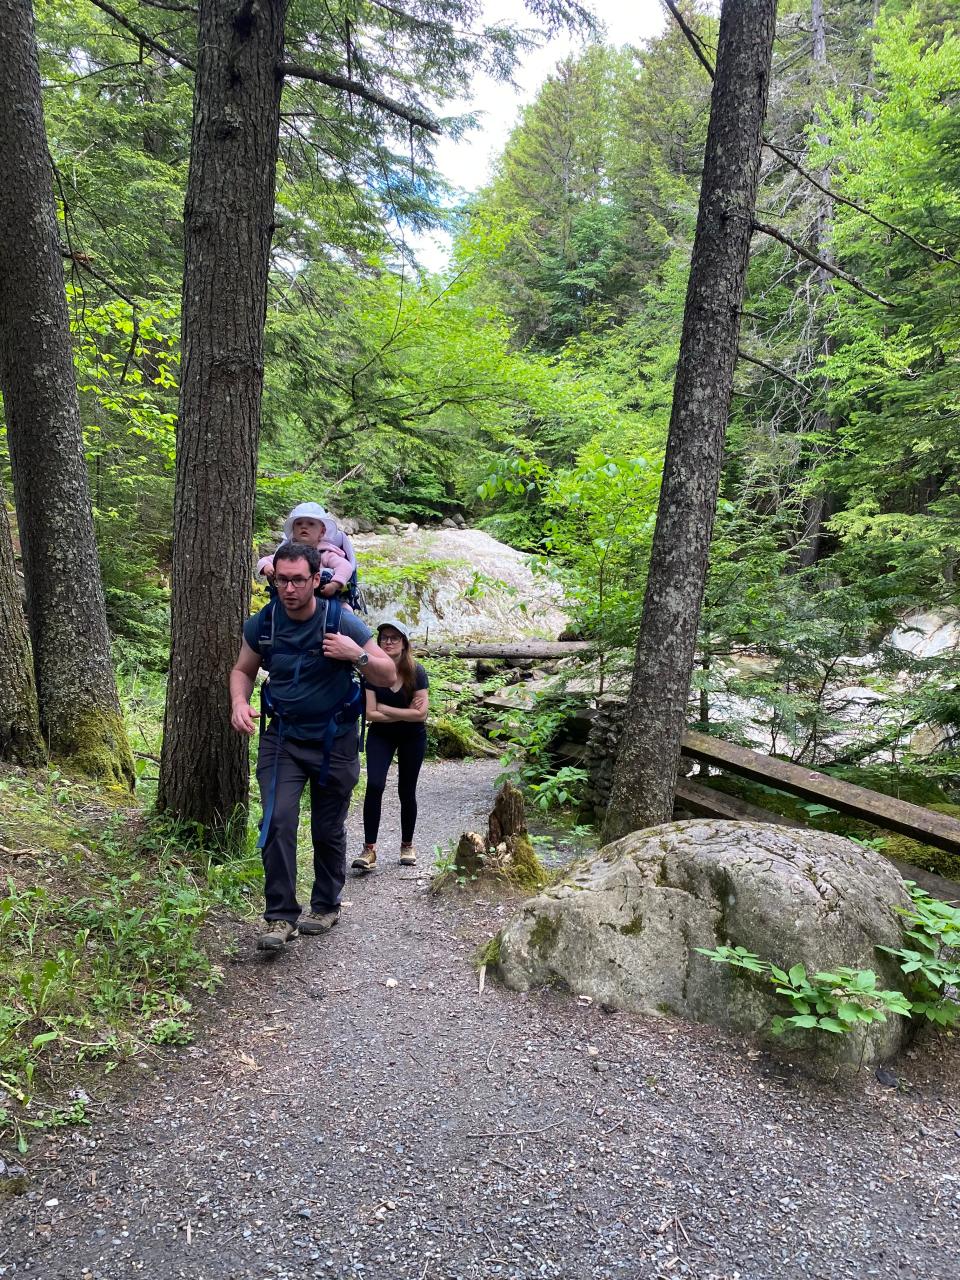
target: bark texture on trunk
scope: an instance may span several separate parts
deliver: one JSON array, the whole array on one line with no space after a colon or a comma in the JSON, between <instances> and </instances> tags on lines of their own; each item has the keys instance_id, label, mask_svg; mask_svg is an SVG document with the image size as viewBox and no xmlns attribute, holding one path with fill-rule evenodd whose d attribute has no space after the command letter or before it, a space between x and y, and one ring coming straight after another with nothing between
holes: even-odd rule
<instances>
[{"instance_id":1,"label":"bark texture on trunk","mask_svg":"<svg viewBox=\"0 0 960 1280\"><path fill-rule=\"evenodd\" d=\"M806 497L803 508L804 526L798 550L798 567L810 568L823 556L827 522L834 513L834 503L830 494L815 491ZM811 0L812 54L814 88L822 93L826 88L828 67L824 0ZM831 199L819 192L815 192L816 212L813 226L812 247L814 253L828 262L833 262L832 247L833 209ZM813 419L812 430L817 437L824 439L832 432L833 424L827 404L830 388L828 379L821 380L820 395L823 403ZM820 302L826 311L834 295L834 278L824 267L817 267L813 273L814 293L813 306ZM815 323L820 349L818 354L829 356L833 346L822 319L816 319ZM824 186L830 186L831 174L829 166L815 171L816 180ZM818 142L825 146L828 140L825 134L819 133Z\"/></svg>"},{"instance_id":2,"label":"bark texture on trunk","mask_svg":"<svg viewBox=\"0 0 960 1280\"><path fill-rule=\"evenodd\" d=\"M45 761L45 751L39 724L37 703L28 630L16 574L13 546L5 500L0 493L0 670L3 674L0 684L0 760L26 766L38 766Z\"/></svg>"},{"instance_id":3,"label":"bark texture on trunk","mask_svg":"<svg viewBox=\"0 0 960 1280\"><path fill-rule=\"evenodd\" d=\"M282 58L286 0L201 0L190 170L186 195L181 384L177 440L170 665L158 808L174 818L198 823L212 835L227 826L247 801L248 741L230 729L227 679L236 657L250 598L252 525L263 374L263 339L270 246L273 230L281 80L276 70Z\"/></svg>"},{"instance_id":4,"label":"bark texture on trunk","mask_svg":"<svg viewBox=\"0 0 960 1280\"><path fill-rule=\"evenodd\" d=\"M608 841L638 828L670 820L710 546L733 379L759 169L761 135L769 83L776 0L725 0L721 13L717 61L698 215L659 507L624 736L620 746L604 832Z\"/></svg>"},{"instance_id":5,"label":"bark texture on trunk","mask_svg":"<svg viewBox=\"0 0 960 1280\"><path fill-rule=\"evenodd\" d=\"M0 0L0 170L5 176L0 186L0 379L4 399L41 724L51 750L70 770L132 786L133 769L117 698L84 455L51 168L43 119L33 15L29 0Z\"/></svg>"}]
</instances>

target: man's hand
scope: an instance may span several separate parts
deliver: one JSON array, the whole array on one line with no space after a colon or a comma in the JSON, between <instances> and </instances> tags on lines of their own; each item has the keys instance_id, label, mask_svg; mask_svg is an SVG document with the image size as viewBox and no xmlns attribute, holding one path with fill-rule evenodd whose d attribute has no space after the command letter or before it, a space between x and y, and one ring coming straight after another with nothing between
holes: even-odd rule
<instances>
[{"instance_id":1,"label":"man's hand","mask_svg":"<svg viewBox=\"0 0 960 1280\"><path fill-rule=\"evenodd\" d=\"M320 588L320 594L325 597L330 598L338 594L340 590L340 584L333 581L329 581Z\"/></svg>"},{"instance_id":2,"label":"man's hand","mask_svg":"<svg viewBox=\"0 0 960 1280\"><path fill-rule=\"evenodd\" d=\"M363 651L362 647L354 640L339 632L324 633L323 644L323 654L328 658L354 663Z\"/></svg>"},{"instance_id":3,"label":"man's hand","mask_svg":"<svg viewBox=\"0 0 960 1280\"><path fill-rule=\"evenodd\" d=\"M256 720L260 717L260 712L256 710L246 701L239 701L233 704L231 711L231 724L234 729L249 736L255 735L256 730Z\"/></svg>"}]
</instances>

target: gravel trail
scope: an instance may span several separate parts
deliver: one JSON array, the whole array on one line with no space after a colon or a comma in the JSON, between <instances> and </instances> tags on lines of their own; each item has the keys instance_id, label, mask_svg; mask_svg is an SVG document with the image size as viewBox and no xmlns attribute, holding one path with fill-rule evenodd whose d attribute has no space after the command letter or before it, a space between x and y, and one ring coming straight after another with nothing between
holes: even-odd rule
<instances>
[{"instance_id":1,"label":"gravel trail","mask_svg":"<svg viewBox=\"0 0 960 1280\"><path fill-rule=\"evenodd\" d=\"M472 1280L502 1278L762 1280L801 1277L955 1277L960 1269L960 1090L948 1048L920 1050L905 1065L912 1087L891 1091L870 1078L847 1090L816 1083L771 1063L741 1040L707 1028L578 1006L574 997L548 993L517 997L488 982L481 996L471 961L478 944L498 929L512 907L465 895L433 897L427 890L426 869L397 866L396 800L388 792L378 874L348 884L343 919L330 936L294 942L276 959L257 956L247 927L198 1044L129 1071L108 1111L90 1131L62 1131L39 1143L29 1159L30 1192L1 1200L0 1275L55 1280L280 1280L304 1277L364 1277L368 1280ZM429 763L421 777L421 862L489 808L496 763ZM359 811L351 815L352 850L360 842Z\"/></svg>"}]
</instances>

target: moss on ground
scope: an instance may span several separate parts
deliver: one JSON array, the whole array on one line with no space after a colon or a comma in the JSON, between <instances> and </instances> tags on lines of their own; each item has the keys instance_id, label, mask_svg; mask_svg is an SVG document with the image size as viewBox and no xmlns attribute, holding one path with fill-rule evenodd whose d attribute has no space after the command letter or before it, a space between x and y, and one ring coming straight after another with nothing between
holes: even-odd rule
<instances>
[{"instance_id":1,"label":"moss on ground","mask_svg":"<svg viewBox=\"0 0 960 1280\"><path fill-rule=\"evenodd\" d=\"M475 958L475 968L486 966L491 969L496 969L500 961L502 934L498 933L480 947Z\"/></svg>"}]
</instances>

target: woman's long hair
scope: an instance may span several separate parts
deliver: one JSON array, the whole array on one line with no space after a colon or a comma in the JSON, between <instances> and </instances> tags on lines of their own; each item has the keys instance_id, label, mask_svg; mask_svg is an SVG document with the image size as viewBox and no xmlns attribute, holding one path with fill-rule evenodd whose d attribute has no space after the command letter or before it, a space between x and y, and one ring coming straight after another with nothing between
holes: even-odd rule
<instances>
[{"instance_id":1,"label":"woman's long hair","mask_svg":"<svg viewBox=\"0 0 960 1280\"><path fill-rule=\"evenodd\" d=\"M400 658L395 661L396 668L401 678L403 690L411 699L416 689L416 664L410 640L401 633L397 633L401 635L402 651Z\"/></svg>"}]
</instances>

